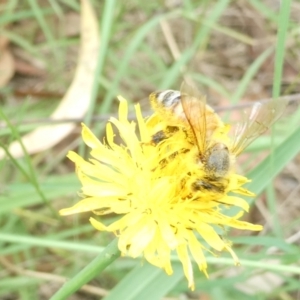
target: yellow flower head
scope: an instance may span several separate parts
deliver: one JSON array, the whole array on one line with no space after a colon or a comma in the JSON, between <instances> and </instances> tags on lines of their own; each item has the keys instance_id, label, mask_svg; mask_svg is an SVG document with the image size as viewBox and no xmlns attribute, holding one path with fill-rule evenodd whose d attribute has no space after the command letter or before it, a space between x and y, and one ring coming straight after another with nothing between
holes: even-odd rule
<instances>
[{"instance_id":1,"label":"yellow flower head","mask_svg":"<svg viewBox=\"0 0 300 300\"><path fill-rule=\"evenodd\" d=\"M144 256L148 262L165 270L168 274L172 274L172 268L170 258L172 251L176 251L181 262L190 287L194 289L194 280L191 259L195 260L199 268L207 275L207 265L203 250L229 251L237 264L238 260L231 248L231 243L221 238L217 232L217 227L223 228L227 226L251 230L262 230L261 226L238 220L248 208L247 202L238 196L228 195L229 192L237 194L252 196L254 195L242 187L248 180L232 171L226 178L228 184L223 192L213 192L193 191L192 184L199 183L205 176L204 171L195 162L195 154L186 137L186 133L180 129L162 142L156 144L150 141L157 130L165 128L163 121L156 113L146 120L142 116L139 105L135 106L137 123L128 121L127 101L120 97L119 118L111 118L106 127L107 140L103 143L99 141L87 127L83 125L82 135L84 141L91 149L89 162L73 152L69 152L68 157L75 163L77 174L82 184L82 193L85 198L72 207L60 210L60 215L66 215L90 211L97 215L102 215L112 213L119 215L119 219L106 227L100 220L91 217L90 221L97 230L113 232L118 238L118 247L123 254L133 257ZM235 216L226 216L223 211L232 206L240 207L242 211ZM214 134L218 139L228 140L225 127L220 126ZM119 145L114 140L114 132L118 133L122 141Z\"/></svg>"}]
</instances>

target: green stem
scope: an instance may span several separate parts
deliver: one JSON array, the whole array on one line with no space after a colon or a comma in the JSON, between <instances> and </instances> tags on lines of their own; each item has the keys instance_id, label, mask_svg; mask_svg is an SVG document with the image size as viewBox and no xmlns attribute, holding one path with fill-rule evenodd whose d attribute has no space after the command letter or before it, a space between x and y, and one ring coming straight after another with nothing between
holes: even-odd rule
<instances>
[{"instance_id":1,"label":"green stem","mask_svg":"<svg viewBox=\"0 0 300 300\"><path fill-rule=\"evenodd\" d=\"M101 273L104 269L120 256L120 252L118 248L118 239L114 239L102 252L81 271L78 274L63 285L60 290L57 291L56 294L51 297L50 300L64 300L78 290L85 284Z\"/></svg>"}]
</instances>

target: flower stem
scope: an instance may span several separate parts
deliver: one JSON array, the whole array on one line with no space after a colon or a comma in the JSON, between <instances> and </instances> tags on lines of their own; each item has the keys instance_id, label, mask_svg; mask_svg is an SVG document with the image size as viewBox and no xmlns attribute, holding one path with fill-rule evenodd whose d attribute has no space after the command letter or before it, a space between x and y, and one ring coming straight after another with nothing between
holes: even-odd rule
<instances>
[{"instance_id":1,"label":"flower stem","mask_svg":"<svg viewBox=\"0 0 300 300\"><path fill-rule=\"evenodd\" d=\"M102 252L81 271L74 277L64 284L50 299L51 300L61 300L65 299L81 288L85 284L91 280L101 272L116 259L120 256L120 252L118 248L118 239L114 239Z\"/></svg>"}]
</instances>

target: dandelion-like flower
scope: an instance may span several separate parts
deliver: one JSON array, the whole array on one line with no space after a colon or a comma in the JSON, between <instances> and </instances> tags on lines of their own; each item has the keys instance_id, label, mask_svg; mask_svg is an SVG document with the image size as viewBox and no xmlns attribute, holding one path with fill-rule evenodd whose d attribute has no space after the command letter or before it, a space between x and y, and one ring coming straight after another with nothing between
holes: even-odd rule
<instances>
[{"instance_id":1,"label":"dandelion-like flower","mask_svg":"<svg viewBox=\"0 0 300 300\"><path fill-rule=\"evenodd\" d=\"M231 243L217 233L217 227L223 228L227 226L241 229L256 230L262 230L261 226L248 223L239 220L245 211L249 209L247 202L236 195L254 196L253 194L242 187L249 179L232 172L227 176L228 183L224 192L220 193L198 191L194 192L191 188L194 181L202 178L204 172L195 164L193 151L186 141L186 135L183 130L179 130L162 142L157 144L151 142L152 135L165 125L158 115L154 114L148 119L143 119L139 105L135 106L137 123L128 120L128 109L126 100L120 97L119 118L111 118L106 127L106 139L102 144L87 127L83 124L82 137L87 146L91 148L91 158L87 161L74 152L69 152L68 156L75 164L78 177L81 182L83 199L72 207L60 210L60 215L67 215L90 211L97 215L103 215L113 213L119 216L118 220L107 226L98 219L91 217L90 222L97 230L113 232L118 238L118 246L122 254L134 257L142 256L150 263L165 270L168 275L172 274L171 257L172 250L177 252L190 288L194 290L194 282L192 264L192 259L196 262L199 268L207 277L207 265L203 251L229 251L237 265L239 260L231 248ZM227 216L224 212L225 208L234 206L242 209L236 216ZM228 139L225 130L217 130L216 135L220 138ZM114 140L115 131L119 134L122 141L119 145Z\"/></svg>"}]
</instances>

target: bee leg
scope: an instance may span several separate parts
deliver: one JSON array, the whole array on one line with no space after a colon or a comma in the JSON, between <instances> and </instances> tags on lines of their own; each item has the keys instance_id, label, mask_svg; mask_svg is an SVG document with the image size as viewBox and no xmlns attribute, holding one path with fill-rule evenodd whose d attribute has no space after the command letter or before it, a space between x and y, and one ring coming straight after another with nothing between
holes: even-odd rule
<instances>
[{"instance_id":1,"label":"bee leg","mask_svg":"<svg viewBox=\"0 0 300 300\"><path fill-rule=\"evenodd\" d=\"M156 145L162 141L168 138L169 137L165 134L167 133L162 130L161 130L157 132L153 135L152 134L151 141L151 142L155 144Z\"/></svg>"},{"instance_id":2,"label":"bee leg","mask_svg":"<svg viewBox=\"0 0 300 300\"><path fill-rule=\"evenodd\" d=\"M217 181L213 181L208 179L201 180L203 179L197 179L192 185L192 189L195 191L204 191L202 190L210 191L218 193L223 193L224 191L224 187L222 183L218 183Z\"/></svg>"},{"instance_id":3,"label":"bee leg","mask_svg":"<svg viewBox=\"0 0 300 300\"><path fill-rule=\"evenodd\" d=\"M161 130L157 132L153 135L152 134L151 142L155 145L156 145L162 141L170 137L174 132L178 131L178 127L173 126L169 126L165 129L167 130Z\"/></svg>"}]
</instances>

